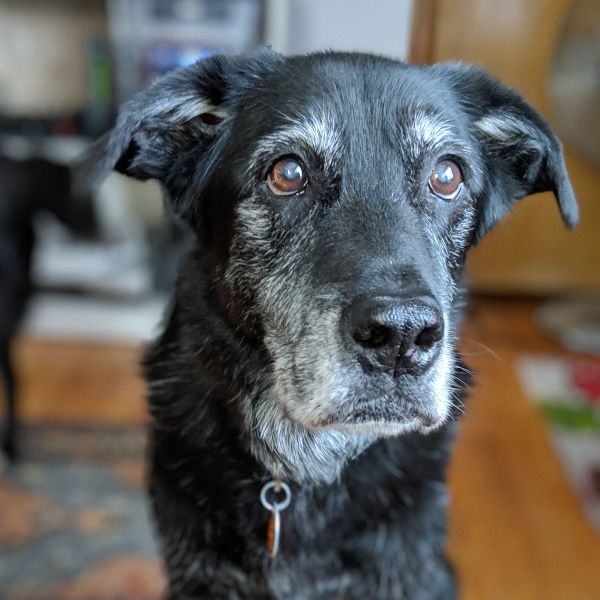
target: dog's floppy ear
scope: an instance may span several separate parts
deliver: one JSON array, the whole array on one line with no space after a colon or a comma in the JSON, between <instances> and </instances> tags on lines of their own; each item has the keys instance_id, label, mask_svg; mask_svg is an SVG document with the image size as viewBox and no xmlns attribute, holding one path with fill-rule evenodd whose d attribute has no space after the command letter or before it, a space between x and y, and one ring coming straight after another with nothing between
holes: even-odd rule
<instances>
[{"instance_id":1,"label":"dog's floppy ear","mask_svg":"<svg viewBox=\"0 0 600 600\"><path fill-rule=\"evenodd\" d=\"M98 184L112 169L140 180L157 179L177 196L177 191L171 188L188 189L191 177L198 177L199 171L208 171L215 159L225 123L231 109L228 94L233 86L230 80L239 67L241 58L216 55L186 68L174 71L159 79L149 88L139 93L121 107L115 126L91 147L80 164L75 167L76 177L90 186ZM185 207L175 206L181 213ZM173 173L177 173L177 181L173 180Z\"/></svg>"},{"instance_id":2,"label":"dog's floppy ear","mask_svg":"<svg viewBox=\"0 0 600 600\"><path fill-rule=\"evenodd\" d=\"M477 68L458 63L444 63L436 66L442 76L449 79L469 119L472 130L480 145L487 170L487 188L483 196L478 226L475 236L477 241L509 212L515 201L533 193L551 191L556 197L563 221L569 227L575 227L579 218L577 202L568 176L560 143L545 120L518 94Z\"/></svg>"},{"instance_id":3,"label":"dog's floppy ear","mask_svg":"<svg viewBox=\"0 0 600 600\"><path fill-rule=\"evenodd\" d=\"M218 55L197 63L190 67L174 71L156 81L152 86L136 95L120 109L116 124L112 130L98 140L87 158L88 173L92 180L100 180L113 169L141 180L152 178L163 181L173 162L191 142L202 145L210 142L227 114L225 99L228 83L228 74L232 67L233 59Z\"/></svg>"}]
</instances>

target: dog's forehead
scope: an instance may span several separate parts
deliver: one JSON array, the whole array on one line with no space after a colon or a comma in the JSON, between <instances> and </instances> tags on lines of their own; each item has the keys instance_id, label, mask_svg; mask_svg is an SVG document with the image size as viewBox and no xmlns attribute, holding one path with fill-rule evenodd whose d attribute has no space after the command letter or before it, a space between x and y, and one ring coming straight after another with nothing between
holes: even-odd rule
<instances>
[{"instance_id":1,"label":"dog's forehead","mask_svg":"<svg viewBox=\"0 0 600 600\"><path fill-rule=\"evenodd\" d=\"M262 107L266 115L244 129L258 128L252 138L260 140L257 152L263 152L282 141L299 141L316 149L326 156L342 150L344 139L351 135L354 145L361 139L366 145L380 134L393 145L399 146L409 139L415 154L419 154L423 147L442 145L460 136L462 126L461 113L456 101L442 81L424 68L411 66L387 59L363 55L325 54L290 58L280 63L270 72L263 85L255 86L250 92L252 103ZM250 120L251 114L245 113L241 117Z\"/></svg>"},{"instance_id":2,"label":"dog's forehead","mask_svg":"<svg viewBox=\"0 0 600 600\"><path fill-rule=\"evenodd\" d=\"M284 105L296 106L298 102L324 101L350 117L355 116L358 108L364 112L370 109L379 109L393 106L410 108L416 104L428 102L442 110L448 100L446 83L427 67L414 66L377 56L357 54L332 53L289 57L278 64L271 73L268 84Z\"/></svg>"}]
</instances>

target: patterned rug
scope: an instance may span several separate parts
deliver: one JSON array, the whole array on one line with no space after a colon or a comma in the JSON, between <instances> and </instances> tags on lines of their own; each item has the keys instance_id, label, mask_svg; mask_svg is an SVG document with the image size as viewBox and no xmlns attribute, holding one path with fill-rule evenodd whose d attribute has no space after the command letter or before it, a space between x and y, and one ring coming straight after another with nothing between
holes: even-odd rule
<instances>
[{"instance_id":1,"label":"patterned rug","mask_svg":"<svg viewBox=\"0 0 600 600\"><path fill-rule=\"evenodd\" d=\"M528 397L538 405L547 423L551 441L564 469L566 475L575 492L590 523L600 532L600 359L596 358L574 360L545 355L526 355L521 357L516 366L521 382Z\"/></svg>"},{"instance_id":2,"label":"patterned rug","mask_svg":"<svg viewBox=\"0 0 600 600\"><path fill-rule=\"evenodd\" d=\"M25 427L22 432L22 460L17 466L0 468L0 599L5 600L158 600L165 588L152 531L145 488L144 463L145 434L142 428L126 427L106 427L102 428L45 425Z\"/></svg>"}]
</instances>

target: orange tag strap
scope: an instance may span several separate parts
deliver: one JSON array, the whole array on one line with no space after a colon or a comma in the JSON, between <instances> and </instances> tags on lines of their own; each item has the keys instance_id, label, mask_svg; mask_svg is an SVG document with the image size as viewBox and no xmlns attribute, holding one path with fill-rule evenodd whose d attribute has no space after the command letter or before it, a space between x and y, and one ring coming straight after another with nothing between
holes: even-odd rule
<instances>
[{"instance_id":1,"label":"orange tag strap","mask_svg":"<svg viewBox=\"0 0 600 600\"><path fill-rule=\"evenodd\" d=\"M267 531L267 550L270 558L274 557L276 553L275 540L276 525L276 521L279 517L279 513L271 512L268 522Z\"/></svg>"}]
</instances>

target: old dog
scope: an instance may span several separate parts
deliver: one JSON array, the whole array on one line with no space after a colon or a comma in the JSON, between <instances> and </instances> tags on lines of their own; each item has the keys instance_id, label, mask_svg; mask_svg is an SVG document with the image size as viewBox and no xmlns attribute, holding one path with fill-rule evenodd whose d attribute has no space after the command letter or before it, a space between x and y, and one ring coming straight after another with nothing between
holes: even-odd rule
<instances>
[{"instance_id":1,"label":"old dog","mask_svg":"<svg viewBox=\"0 0 600 600\"><path fill-rule=\"evenodd\" d=\"M123 106L115 128L98 143L88 161L97 180L113 168L132 177L161 181L170 209L195 232L195 246L183 263L164 330L145 358L151 415L150 484L153 509L173 599L448 599L455 596L454 576L444 553L446 492L444 472L468 376L455 346L464 298L462 282L465 254L525 195L552 190L565 223L574 227L579 216L559 142L545 121L516 93L474 67L455 62L417 67L370 55L332 52L290 57L267 51L251 56L215 56L167 75Z\"/></svg>"}]
</instances>

